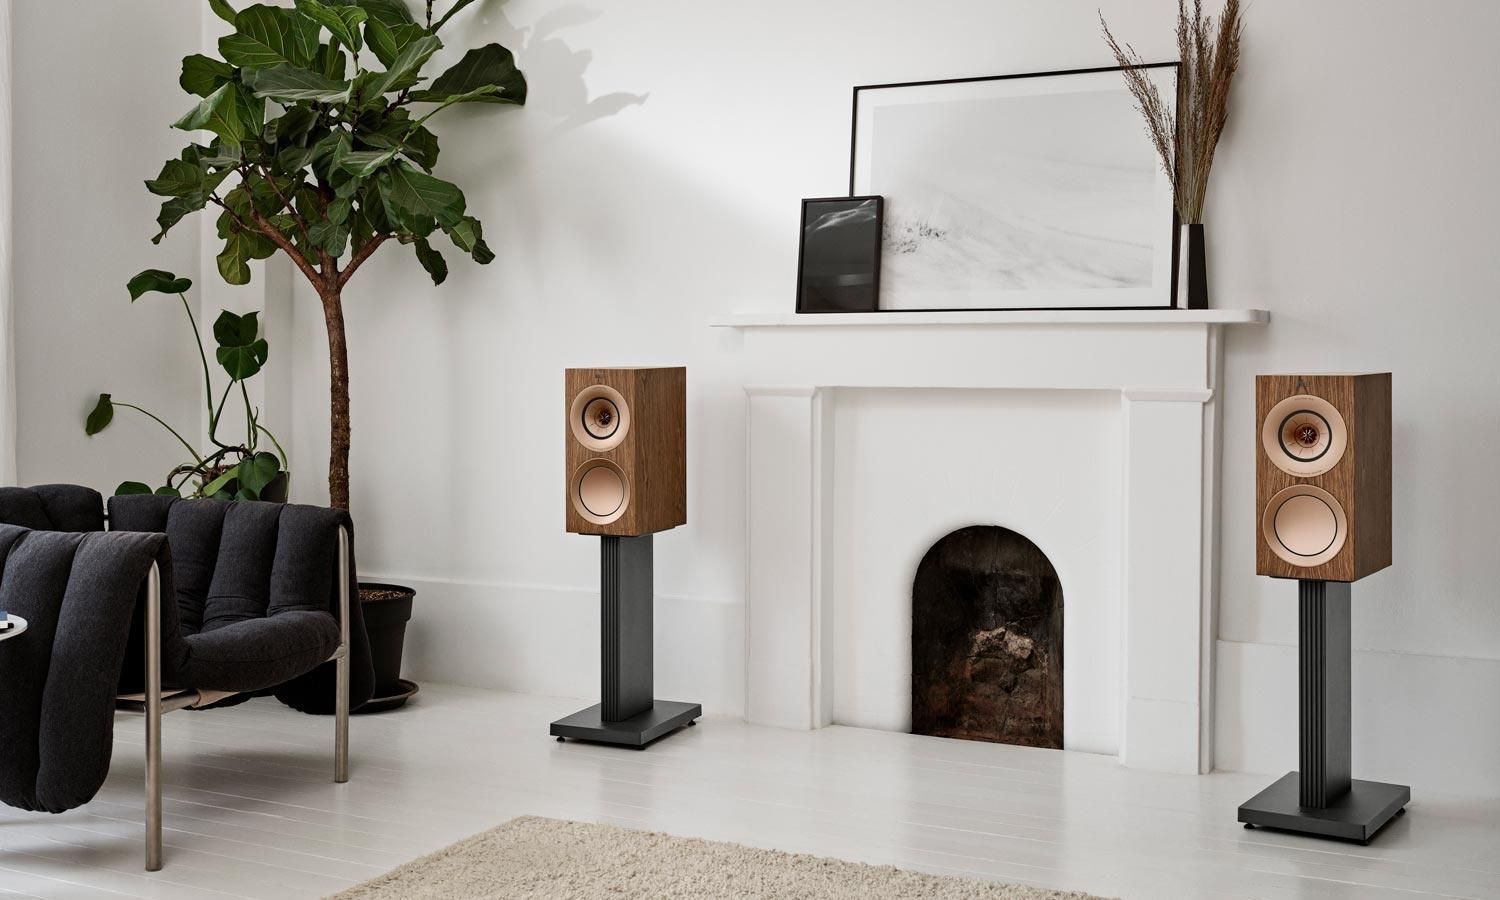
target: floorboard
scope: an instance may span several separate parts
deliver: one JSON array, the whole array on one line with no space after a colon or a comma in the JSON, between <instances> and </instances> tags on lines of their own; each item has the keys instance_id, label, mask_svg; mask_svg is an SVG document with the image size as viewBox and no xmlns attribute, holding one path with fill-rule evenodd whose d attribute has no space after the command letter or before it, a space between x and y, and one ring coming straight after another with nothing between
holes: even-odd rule
<instances>
[{"instance_id":1,"label":"floorboard","mask_svg":"<svg viewBox=\"0 0 1500 900\"><path fill-rule=\"evenodd\" d=\"M554 741L546 735L548 722L573 711L577 701L428 685L408 708L352 721L352 781L344 786L331 783L332 721L296 713L267 698L229 709L174 713L164 723L164 871L142 872L143 722L137 717L119 717L111 775L95 801L73 812L50 817L0 807L0 898L260 898L279 900L323 896L520 814L610 823L778 849L1131 898L1500 898L1500 801L1417 795L1408 809L1370 848L1323 842L1239 827L1234 808L1269 782L1263 775L1174 776L1123 769L1113 758L836 727L813 732L784 731L712 716L642 752Z\"/></svg>"}]
</instances>

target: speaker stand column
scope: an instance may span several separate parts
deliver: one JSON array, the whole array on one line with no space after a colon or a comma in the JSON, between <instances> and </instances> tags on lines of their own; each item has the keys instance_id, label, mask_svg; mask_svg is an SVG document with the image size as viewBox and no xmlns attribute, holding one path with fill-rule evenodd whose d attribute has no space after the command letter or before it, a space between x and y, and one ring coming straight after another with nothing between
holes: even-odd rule
<instances>
[{"instance_id":1,"label":"speaker stand column","mask_svg":"<svg viewBox=\"0 0 1500 900\"><path fill-rule=\"evenodd\" d=\"M653 699L653 568L652 535L632 537L601 537L601 686L602 702L552 723L552 736L644 748L648 743L692 723L702 715L701 704Z\"/></svg>"},{"instance_id":2,"label":"speaker stand column","mask_svg":"<svg viewBox=\"0 0 1500 900\"><path fill-rule=\"evenodd\" d=\"M1239 807L1238 820L1248 827L1260 826L1365 844L1411 800L1408 786L1351 779L1351 587L1349 583L1299 580L1299 772L1291 772Z\"/></svg>"}]
</instances>

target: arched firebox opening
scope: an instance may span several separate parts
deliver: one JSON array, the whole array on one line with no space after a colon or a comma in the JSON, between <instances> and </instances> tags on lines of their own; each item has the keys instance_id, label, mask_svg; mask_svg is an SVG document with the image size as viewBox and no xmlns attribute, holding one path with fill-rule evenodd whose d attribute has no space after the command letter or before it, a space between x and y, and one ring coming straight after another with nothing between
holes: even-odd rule
<instances>
[{"instance_id":1,"label":"arched firebox opening","mask_svg":"<svg viewBox=\"0 0 1500 900\"><path fill-rule=\"evenodd\" d=\"M932 545L917 568L912 594L912 733L1060 749L1063 744L1063 597L1058 574L1044 553L1025 536L1000 526L979 525L953 531Z\"/></svg>"}]
</instances>

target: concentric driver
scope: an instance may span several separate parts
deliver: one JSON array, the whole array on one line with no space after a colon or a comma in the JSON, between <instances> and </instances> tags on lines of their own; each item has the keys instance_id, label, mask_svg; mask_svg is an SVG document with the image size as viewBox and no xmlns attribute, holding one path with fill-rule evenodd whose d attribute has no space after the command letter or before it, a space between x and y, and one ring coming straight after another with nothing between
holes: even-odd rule
<instances>
[{"instance_id":1,"label":"concentric driver","mask_svg":"<svg viewBox=\"0 0 1500 900\"><path fill-rule=\"evenodd\" d=\"M1264 451L1276 467L1287 474L1299 477L1313 477L1327 472L1339 462L1347 446L1347 429L1343 418L1336 408L1325 399L1310 395L1296 395L1282 400L1273 407L1262 424L1261 434Z\"/></svg>"},{"instance_id":2,"label":"concentric driver","mask_svg":"<svg viewBox=\"0 0 1500 900\"><path fill-rule=\"evenodd\" d=\"M574 439L591 450L601 452L613 449L623 441L630 427L630 411L624 397L615 389L606 385L592 385L579 392L572 401L569 414L570 429Z\"/></svg>"},{"instance_id":3,"label":"concentric driver","mask_svg":"<svg viewBox=\"0 0 1500 900\"><path fill-rule=\"evenodd\" d=\"M1344 546L1349 531L1346 516L1341 504L1328 492L1311 484L1297 484L1286 488L1274 495L1263 512L1261 526L1263 539L1279 558L1294 566L1308 568L1319 566L1333 559Z\"/></svg>"},{"instance_id":4,"label":"concentric driver","mask_svg":"<svg viewBox=\"0 0 1500 900\"><path fill-rule=\"evenodd\" d=\"M623 470L610 459L596 458L584 462L574 473L570 480L569 491L570 500L576 512L587 521L599 525L607 525L616 521L625 513L630 501L630 482Z\"/></svg>"}]
</instances>

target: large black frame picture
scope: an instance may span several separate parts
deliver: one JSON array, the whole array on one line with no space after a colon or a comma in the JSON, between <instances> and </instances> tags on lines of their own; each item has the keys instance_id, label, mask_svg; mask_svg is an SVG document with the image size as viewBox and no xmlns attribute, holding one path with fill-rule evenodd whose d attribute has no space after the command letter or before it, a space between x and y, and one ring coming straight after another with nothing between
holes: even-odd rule
<instances>
[{"instance_id":1,"label":"large black frame picture","mask_svg":"<svg viewBox=\"0 0 1500 900\"><path fill-rule=\"evenodd\" d=\"M1068 309L1161 309L1173 307L1177 223L1170 186L1118 67L857 86L853 91L849 193L886 196L880 306L882 310ZM1177 62L1143 66L1168 102L1175 101Z\"/></svg>"},{"instance_id":2,"label":"large black frame picture","mask_svg":"<svg viewBox=\"0 0 1500 900\"><path fill-rule=\"evenodd\" d=\"M797 313L872 312L879 308L880 277L882 252L883 198L879 196L854 196L850 197L803 199L802 206L798 268Z\"/></svg>"}]
</instances>

